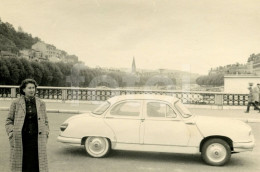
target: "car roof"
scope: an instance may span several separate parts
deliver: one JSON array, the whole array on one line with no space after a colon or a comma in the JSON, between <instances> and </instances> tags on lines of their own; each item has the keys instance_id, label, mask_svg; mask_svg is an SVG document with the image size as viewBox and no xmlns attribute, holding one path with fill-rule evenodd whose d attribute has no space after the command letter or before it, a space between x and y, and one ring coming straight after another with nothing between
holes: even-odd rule
<instances>
[{"instance_id":1,"label":"car roof","mask_svg":"<svg viewBox=\"0 0 260 172\"><path fill-rule=\"evenodd\" d=\"M115 96L113 97L108 100L109 102L114 103L119 101L128 100L157 100L164 101L172 103L174 103L179 100L179 99L172 96L162 95L143 94L127 94L129 95L125 95Z\"/></svg>"}]
</instances>

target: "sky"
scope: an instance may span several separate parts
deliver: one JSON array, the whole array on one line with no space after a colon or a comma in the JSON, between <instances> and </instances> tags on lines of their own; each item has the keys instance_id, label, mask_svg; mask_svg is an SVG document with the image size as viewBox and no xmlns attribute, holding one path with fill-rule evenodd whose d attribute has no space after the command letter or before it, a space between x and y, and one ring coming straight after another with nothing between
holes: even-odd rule
<instances>
[{"instance_id":1,"label":"sky","mask_svg":"<svg viewBox=\"0 0 260 172\"><path fill-rule=\"evenodd\" d=\"M130 68L132 63L133 57L135 57L136 67L140 69L162 69L183 70L201 74L207 74L210 69L220 66L237 63L246 63L249 56L253 53L260 53L260 0L254 0L139 0L32 0L25 0L21 1L13 0L0 0L0 17L2 21L11 23L17 29L20 25L24 31L40 38L45 42L54 45L59 49L64 50L70 54L74 54L89 67L101 67Z\"/></svg>"}]
</instances>

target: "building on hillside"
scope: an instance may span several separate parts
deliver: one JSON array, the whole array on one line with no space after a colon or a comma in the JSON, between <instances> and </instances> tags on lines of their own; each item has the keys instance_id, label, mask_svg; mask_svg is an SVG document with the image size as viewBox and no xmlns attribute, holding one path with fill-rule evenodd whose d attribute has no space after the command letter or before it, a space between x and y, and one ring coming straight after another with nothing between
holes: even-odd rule
<instances>
[{"instance_id":1,"label":"building on hillside","mask_svg":"<svg viewBox=\"0 0 260 172\"><path fill-rule=\"evenodd\" d=\"M46 58L48 58L47 53L47 44L43 43L45 42L39 41L37 43L33 44L31 49L42 53L42 57L43 56Z\"/></svg>"},{"instance_id":2,"label":"building on hillside","mask_svg":"<svg viewBox=\"0 0 260 172\"><path fill-rule=\"evenodd\" d=\"M248 63L249 68L253 71L254 74L259 75L260 75L260 56L256 56L256 57L249 60Z\"/></svg>"},{"instance_id":3,"label":"building on hillside","mask_svg":"<svg viewBox=\"0 0 260 172\"><path fill-rule=\"evenodd\" d=\"M74 55L68 55L65 51L57 49L54 45L47 44L41 41L39 41L33 45L32 46L32 50L36 51L34 52L40 52L41 54L39 58L39 54L36 58L42 59L46 59L52 62L59 62L61 61L65 63L77 63L78 61L78 57Z\"/></svg>"},{"instance_id":4,"label":"building on hillside","mask_svg":"<svg viewBox=\"0 0 260 172\"><path fill-rule=\"evenodd\" d=\"M48 60L51 62L60 62L61 60L61 59L55 56L51 56L47 58L49 59Z\"/></svg>"},{"instance_id":5,"label":"building on hillside","mask_svg":"<svg viewBox=\"0 0 260 172\"><path fill-rule=\"evenodd\" d=\"M240 63L234 64L224 66L216 67L218 68L213 68L209 71L209 75L217 74L234 75L260 75L260 54L252 54L248 59L247 63L245 64L238 64Z\"/></svg>"},{"instance_id":6,"label":"building on hillside","mask_svg":"<svg viewBox=\"0 0 260 172\"><path fill-rule=\"evenodd\" d=\"M41 61L46 61L48 60L43 54L41 51L32 49L23 49L25 50L20 50L19 53L20 53L20 57L24 58L28 60Z\"/></svg>"},{"instance_id":7,"label":"building on hillside","mask_svg":"<svg viewBox=\"0 0 260 172\"><path fill-rule=\"evenodd\" d=\"M24 58L28 60L30 60L32 55L32 54L30 49L23 49L25 50L20 50L19 53L20 53L20 57Z\"/></svg>"},{"instance_id":8,"label":"building on hillside","mask_svg":"<svg viewBox=\"0 0 260 172\"><path fill-rule=\"evenodd\" d=\"M75 55L68 55L63 58L63 62L68 63L77 63L78 61L78 57Z\"/></svg>"},{"instance_id":9,"label":"building on hillside","mask_svg":"<svg viewBox=\"0 0 260 172\"><path fill-rule=\"evenodd\" d=\"M32 58L30 59L37 61L47 61L48 60L47 57L45 57L43 53L41 51L35 50L30 51L32 52Z\"/></svg>"},{"instance_id":10,"label":"building on hillside","mask_svg":"<svg viewBox=\"0 0 260 172\"><path fill-rule=\"evenodd\" d=\"M220 74L230 75L239 74L245 75L246 74L252 74L252 70L250 70L250 66L247 64L242 64L236 63L238 64L225 65L227 66L222 66L215 68L211 68L210 72L209 70L209 75Z\"/></svg>"},{"instance_id":11,"label":"building on hillside","mask_svg":"<svg viewBox=\"0 0 260 172\"><path fill-rule=\"evenodd\" d=\"M32 50L38 51L42 53L42 57L47 59L52 62L57 62L61 61L60 57L61 51L57 49L56 48L54 45L47 44L41 41L39 41L33 45L32 46Z\"/></svg>"},{"instance_id":12,"label":"building on hillside","mask_svg":"<svg viewBox=\"0 0 260 172\"><path fill-rule=\"evenodd\" d=\"M0 50L0 56L5 57L17 57L17 55L8 51L6 51Z\"/></svg>"}]
</instances>

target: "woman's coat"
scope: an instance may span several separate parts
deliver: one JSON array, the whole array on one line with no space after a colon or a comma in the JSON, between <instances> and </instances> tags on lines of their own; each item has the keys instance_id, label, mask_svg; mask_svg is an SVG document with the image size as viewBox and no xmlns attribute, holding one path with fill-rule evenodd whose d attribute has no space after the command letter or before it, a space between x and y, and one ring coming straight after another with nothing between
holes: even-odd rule
<instances>
[{"instance_id":1,"label":"woman's coat","mask_svg":"<svg viewBox=\"0 0 260 172\"><path fill-rule=\"evenodd\" d=\"M14 172L21 172L22 170L23 151L22 138L22 130L26 113L26 108L25 103L24 96L21 96L21 97L13 101L10 108L6 121L5 128L6 126L6 131L9 137L10 145L11 149L10 154L10 160L11 170ZM38 145L39 167L39 171L42 172L47 172L48 170L48 166L46 149L46 145L49 132L49 128L47 116L45 103L43 101L36 97L35 99L36 103L38 123Z\"/></svg>"}]
</instances>

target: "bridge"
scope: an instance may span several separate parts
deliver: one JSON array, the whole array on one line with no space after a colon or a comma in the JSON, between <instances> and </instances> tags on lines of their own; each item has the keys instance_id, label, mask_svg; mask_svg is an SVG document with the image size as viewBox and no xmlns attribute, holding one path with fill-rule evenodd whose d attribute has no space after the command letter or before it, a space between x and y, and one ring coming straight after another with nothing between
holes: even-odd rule
<instances>
[{"instance_id":1,"label":"bridge","mask_svg":"<svg viewBox=\"0 0 260 172\"><path fill-rule=\"evenodd\" d=\"M92 110L98 106L101 102L106 100L114 96L119 95L149 94L164 95L172 96L181 100L190 110L196 114L203 115L210 115L222 117L230 117L240 119L246 122L260 122L260 113L252 110L248 115L244 113L246 106L248 102L248 94L237 94L218 92L185 91L159 90L131 89L87 88L65 87L37 87L37 96L45 101L47 105L47 112L52 113L69 113L74 114L83 113ZM20 97L19 90L19 86L0 85L0 111L8 111L10 106L11 100Z\"/></svg>"}]
</instances>

